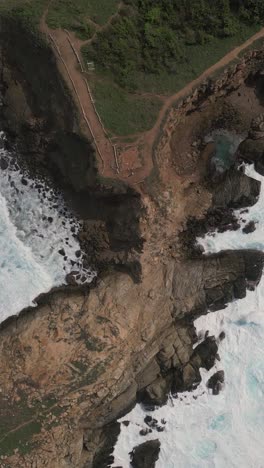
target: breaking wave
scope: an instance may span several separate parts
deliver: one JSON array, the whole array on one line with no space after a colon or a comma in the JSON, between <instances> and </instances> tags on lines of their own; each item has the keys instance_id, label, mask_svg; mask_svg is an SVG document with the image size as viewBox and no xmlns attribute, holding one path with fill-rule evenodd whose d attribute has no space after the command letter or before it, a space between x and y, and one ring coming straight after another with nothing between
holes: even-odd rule
<instances>
[{"instance_id":1,"label":"breaking wave","mask_svg":"<svg viewBox=\"0 0 264 468\"><path fill-rule=\"evenodd\" d=\"M15 161L13 155L0 148L0 268L0 322L13 315L18 313L24 308L34 304L34 300L38 295L66 282L66 276L74 270L78 272L79 283L83 284L91 281L95 275L93 271L83 267L83 256L76 236L81 225L65 207L62 196L40 180L32 180L22 172Z\"/></svg>"}]
</instances>

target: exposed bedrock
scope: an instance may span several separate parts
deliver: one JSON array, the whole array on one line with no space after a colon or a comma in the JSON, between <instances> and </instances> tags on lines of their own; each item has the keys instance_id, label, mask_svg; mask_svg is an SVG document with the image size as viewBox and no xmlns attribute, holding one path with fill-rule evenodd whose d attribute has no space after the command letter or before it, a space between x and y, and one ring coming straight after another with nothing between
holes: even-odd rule
<instances>
[{"instance_id":1,"label":"exposed bedrock","mask_svg":"<svg viewBox=\"0 0 264 468\"><path fill-rule=\"evenodd\" d=\"M135 284L129 276L122 273L113 273L101 279L93 290L61 291L53 293L36 308L24 314L2 327L0 347L0 385L1 389L0 406L5 408L5 418L15 413L23 419L23 414L28 410L29 417L25 419L25 425L41 419L43 432L34 434L34 441L42 440L35 456L33 449L29 460L48 460L47 466L58 467L68 466L72 467L91 466L95 455L105 446L104 427L132 407L138 398L142 398L149 404L164 404L171 387L176 391L193 388L199 381L199 367L212 367L217 351L217 341L212 337L208 337L193 351L196 336L192 321L193 317L205 312L207 307L213 310L223 307L228 301L245 295L247 287L254 287L261 277L264 255L256 251L229 251L180 264L173 262L156 268L139 284ZM10 460L24 466L23 455L17 454Z\"/></svg>"},{"instance_id":2,"label":"exposed bedrock","mask_svg":"<svg viewBox=\"0 0 264 468\"><path fill-rule=\"evenodd\" d=\"M249 138L245 140L239 145L238 152L238 157L247 163L254 163L255 170L264 176L264 136L261 139L255 140Z\"/></svg>"},{"instance_id":3,"label":"exposed bedrock","mask_svg":"<svg viewBox=\"0 0 264 468\"><path fill-rule=\"evenodd\" d=\"M253 205L255 204L259 195L261 183L255 179L251 178L246 175L241 171L233 169L227 172L222 181L216 185L213 191L213 206L217 208L218 207L226 208L230 207L235 208L241 208Z\"/></svg>"},{"instance_id":4,"label":"exposed bedrock","mask_svg":"<svg viewBox=\"0 0 264 468\"><path fill-rule=\"evenodd\" d=\"M159 457L160 447L160 441L157 439L155 440L148 441L134 448L131 457L131 464L133 468L155 468L155 464Z\"/></svg>"}]
</instances>

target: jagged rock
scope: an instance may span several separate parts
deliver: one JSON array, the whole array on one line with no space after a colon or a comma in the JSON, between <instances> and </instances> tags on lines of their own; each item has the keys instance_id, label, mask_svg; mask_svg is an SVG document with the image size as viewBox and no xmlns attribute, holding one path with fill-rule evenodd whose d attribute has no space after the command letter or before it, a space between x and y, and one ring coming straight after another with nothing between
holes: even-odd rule
<instances>
[{"instance_id":1,"label":"jagged rock","mask_svg":"<svg viewBox=\"0 0 264 468\"><path fill-rule=\"evenodd\" d=\"M133 468L155 468L156 462L159 458L160 446L160 441L157 439L155 440L148 441L134 448L131 454L131 464Z\"/></svg>"},{"instance_id":2,"label":"jagged rock","mask_svg":"<svg viewBox=\"0 0 264 468\"><path fill-rule=\"evenodd\" d=\"M247 234L250 233L254 232L256 230L256 226L254 221L250 221L250 222L246 224L246 226L242 229L243 233Z\"/></svg>"},{"instance_id":3,"label":"jagged rock","mask_svg":"<svg viewBox=\"0 0 264 468\"><path fill-rule=\"evenodd\" d=\"M238 150L238 154L239 158L248 163L254 163L255 170L262 175L264 175L264 137L257 140L249 139L244 140L239 146Z\"/></svg>"},{"instance_id":4,"label":"jagged rock","mask_svg":"<svg viewBox=\"0 0 264 468\"><path fill-rule=\"evenodd\" d=\"M165 377L160 377L157 379L150 385L144 389L140 396L140 401L147 407L152 408L155 406L160 406L164 405L167 401L168 395L171 388L173 378L172 375L169 375Z\"/></svg>"},{"instance_id":5,"label":"jagged rock","mask_svg":"<svg viewBox=\"0 0 264 468\"><path fill-rule=\"evenodd\" d=\"M225 251L185 262L184 268L179 264L175 265L172 287L172 293L176 300L176 305L174 313L175 318L181 318L188 315L193 316L200 315L207 312L208 308L213 311L219 310L225 307L228 302L234 299L243 298L246 294L246 289L256 286L261 278L264 260L264 253L257 251L243 250L245 251Z\"/></svg>"},{"instance_id":6,"label":"jagged rock","mask_svg":"<svg viewBox=\"0 0 264 468\"><path fill-rule=\"evenodd\" d=\"M157 378L160 374L160 368L158 364L156 359L154 359L136 376L136 381L138 385L138 391L139 391L146 387L156 380Z\"/></svg>"},{"instance_id":7,"label":"jagged rock","mask_svg":"<svg viewBox=\"0 0 264 468\"><path fill-rule=\"evenodd\" d=\"M261 183L258 181L245 175L242 171L234 170L230 170L225 176L222 182L219 183L216 188L213 192L213 207L223 207L242 208L248 206L254 205L257 201L260 191Z\"/></svg>"},{"instance_id":8,"label":"jagged rock","mask_svg":"<svg viewBox=\"0 0 264 468\"><path fill-rule=\"evenodd\" d=\"M1 157L0 160L0 169L2 170L6 170L8 167L8 162L5 158Z\"/></svg>"},{"instance_id":9,"label":"jagged rock","mask_svg":"<svg viewBox=\"0 0 264 468\"><path fill-rule=\"evenodd\" d=\"M256 140L264 137L264 114L262 113L257 117L252 120L251 127L249 133L249 137L253 139L254 140Z\"/></svg>"},{"instance_id":10,"label":"jagged rock","mask_svg":"<svg viewBox=\"0 0 264 468\"><path fill-rule=\"evenodd\" d=\"M212 376L211 376L207 383L207 387L212 390L213 395L218 395L221 390L222 390L225 378L225 375L223 370L217 372Z\"/></svg>"},{"instance_id":11,"label":"jagged rock","mask_svg":"<svg viewBox=\"0 0 264 468\"><path fill-rule=\"evenodd\" d=\"M218 347L216 341L214 337L207 337L205 340L196 347L191 358L190 362L194 365L199 368L201 367L204 368L209 371L213 366L215 362L216 356L218 351Z\"/></svg>"},{"instance_id":12,"label":"jagged rock","mask_svg":"<svg viewBox=\"0 0 264 468\"><path fill-rule=\"evenodd\" d=\"M182 387L181 391L186 390L191 390L196 387L198 386L201 381L201 378L199 370L197 367L190 363L189 363L184 366L182 374Z\"/></svg>"}]
</instances>

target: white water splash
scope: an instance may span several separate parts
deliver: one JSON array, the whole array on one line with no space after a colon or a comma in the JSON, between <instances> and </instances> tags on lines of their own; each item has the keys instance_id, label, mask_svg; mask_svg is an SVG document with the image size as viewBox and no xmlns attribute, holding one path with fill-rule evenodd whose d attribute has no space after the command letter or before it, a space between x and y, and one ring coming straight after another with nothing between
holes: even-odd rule
<instances>
[{"instance_id":1,"label":"white water splash","mask_svg":"<svg viewBox=\"0 0 264 468\"><path fill-rule=\"evenodd\" d=\"M219 352L221 359L209 372L202 370L202 383L194 392L181 394L178 399L170 400L167 405L152 412L148 413L139 405L128 415L120 420L130 420L129 426L121 425L122 429L114 453L115 460L113 466L130 467L130 453L135 446L149 440L158 438L161 443L161 453L155 468L264 468L264 447L263 443L264 431L264 276L255 292L248 291L245 299L234 302L224 310L203 316L194 322L198 332L205 333L208 329L211 334L217 336L224 330L227 337L219 344ZM253 220L257 222L257 228L255 232L246 235L241 230L215 234L199 240L207 253L217 252L224 249L256 248L264 251L264 178L257 174L252 167L248 167L246 173L262 182L261 193L258 203L240 217L246 222ZM225 389L217 396L212 395L206 386L207 379L216 371L221 369L225 370ZM143 421L147 413L158 420L160 427L162 418L166 420L163 433L155 431L144 437L139 435L140 429L148 427Z\"/></svg>"},{"instance_id":2,"label":"white water splash","mask_svg":"<svg viewBox=\"0 0 264 468\"><path fill-rule=\"evenodd\" d=\"M66 212L62 197L49 188L45 187L43 182L31 180L27 177L23 177L22 172L15 166L10 163L11 155L1 148L0 155L9 164L8 168L0 169L0 322L13 315L17 314L24 308L33 304L34 299L41 293L49 291L53 287L64 284L66 276L74 270L78 270L82 283L89 282L93 279L95 273L83 267L79 244L75 236L80 227L77 221Z\"/></svg>"}]
</instances>

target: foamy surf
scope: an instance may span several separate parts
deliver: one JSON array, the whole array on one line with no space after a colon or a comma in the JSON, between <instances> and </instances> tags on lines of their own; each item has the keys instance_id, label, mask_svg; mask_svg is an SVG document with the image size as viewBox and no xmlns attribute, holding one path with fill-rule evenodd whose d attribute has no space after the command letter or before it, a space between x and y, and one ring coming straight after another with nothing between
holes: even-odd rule
<instances>
[{"instance_id":1,"label":"foamy surf","mask_svg":"<svg viewBox=\"0 0 264 468\"><path fill-rule=\"evenodd\" d=\"M203 316L195 321L197 332L203 334L208 330L211 335L218 336L224 330L227 337L219 343L219 354L221 358L209 372L202 370L202 382L194 392L180 394L177 399L170 398L168 404L149 413L162 427L162 420L166 421L163 432L154 431L143 438L138 432L147 426L143 420L148 413L138 404L131 413L119 421L129 420L130 424L126 426L121 424L121 432L114 451L114 466L130 467L130 453L135 446L152 439L160 439L161 449L159 460L155 463L157 468L264 468L264 403L264 276L260 283L255 291L249 291L245 299L232 303L224 310ZM257 223L255 232L246 235L240 230L214 234L199 240L207 253L217 252L226 249L256 248L264 251L264 178L255 172L253 167L249 165L246 169L247 174L262 181L261 192L258 203L246 213L236 212L243 221L242 227L249 221L253 220ZM207 380L218 370L225 370L225 386L222 392L216 396L211 394L206 385Z\"/></svg>"},{"instance_id":2,"label":"foamy surf","mask_svg":"<svg viewBox=\"0 0 264 468\"><path fill-rule=\"evenodd\" d=\"M96 273L84 267L82 262L83 258L76 235L80 227L78 222L67 210L64 204L62 196L39 180L33 180L23 174L16 164L12 163L12 156L1 148L0 157L8 167L0 170L0 322L13 315L17 314L24 308L34 304L34 299L40 294L48 291L52 288L66 283L66 276L73 271L78 271L81 284L91 282Z\"/></svg>"}]
</instances>

